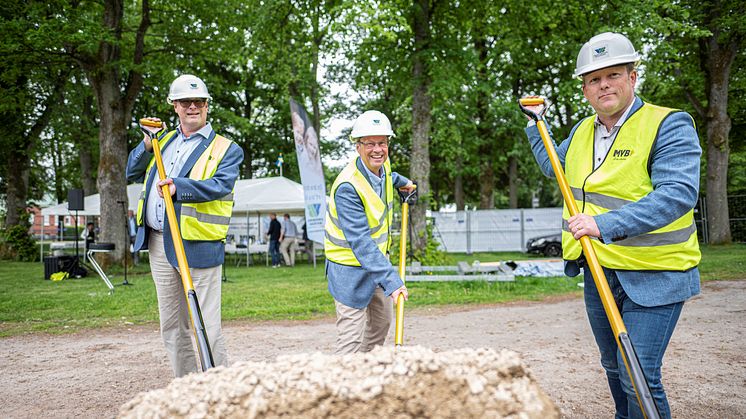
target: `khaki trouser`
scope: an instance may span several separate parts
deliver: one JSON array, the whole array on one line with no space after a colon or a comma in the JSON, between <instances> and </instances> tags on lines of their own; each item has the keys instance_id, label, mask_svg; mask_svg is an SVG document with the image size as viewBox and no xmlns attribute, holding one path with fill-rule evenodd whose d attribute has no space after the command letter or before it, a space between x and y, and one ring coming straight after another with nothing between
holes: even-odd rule
<instances>
[{"instance_id":1,"label":"khaki trouser","mask_svg":"<svg viewBox=\"0 0 746 419\"><path fill-rule=\"evenodd\" d=\"M175 377L180 377L199 370L192 338L191 324L184 290L178 270L169 264L164 251L163 234L151 230L148 247L151 271L156 287L159 309L161 333ZM215 365L228 365L227 353L221 329L221 265L215 267L202 269L190 268L191 274Z\"/></svg>"},{"instance_id":2,"label":"khaki trouser","mask_svg":"<svg viewBox=\"0 0 746 419\"><path fill-rule=\"evenodd\" d=\"M377 287L371 301L365 309L358 309L347 306L335 300L337 318L336 322L337 336L335 354L342 354L371 351L375 345L383 345L388 334L393 314L393 303L391 298L384 295L382 288Z\"/></svg>"},{"instance_id":3,"label":"khaki trouser","mask_svg":"<svg viewBox=\"0 0 746 419\"><path fill-rule=\"evenodd\" d=\"M294 266L295 262L295 254L298 249L297 240L295 237L285 237L282 241L280 245L280 251L283 257L286 266Z\"/></svg>"}]
</instances>

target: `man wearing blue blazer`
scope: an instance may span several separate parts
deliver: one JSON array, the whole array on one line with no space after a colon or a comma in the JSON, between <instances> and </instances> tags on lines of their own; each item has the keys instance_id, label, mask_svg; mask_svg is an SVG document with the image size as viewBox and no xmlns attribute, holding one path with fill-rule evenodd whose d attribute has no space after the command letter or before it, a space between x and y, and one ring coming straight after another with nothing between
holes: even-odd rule
<instances>
[{"instance_id":1,"label":"man wearing blue blazer","mask_svg":"<svg viewBox=\"0 0 746 419\"><path fill-rule=\"evenodd\" d=\"M565 274L575 276L584 268L584 290L587 315L599 349L618 418L639 418L643 415L589 269L585 269L579 237L589 235L639 359L661 417L668 418L671 414L661 380L661 367L664 354L686 300L700 292L698 264L701 258L693 215L698 196L701 149L693 119L688 113L643 102L634 92L637 79L636 66L639 56L630 41L621 34L607 32L597 35L584 44L578 56L575 76L582 78L582 92L596 113L575 124L570 134L556 149L580 213L570 218L566 205L563 214L563 257L566 261ZM537 162L548 177L554 175L536 126L531 124L526 130ZM532 109L539 113L543 104Z\"/></svg>"},{"instance_id":2,"label":"man wearing blue blazer","mask_svg":"<svg viewBox=\"0 0 746 419\"><path fill-rule=\"evenodd\" d=\"M208 106L211 98L204 81L192 75L181 75L171 84L167 102L173 105L179 120L178 129L168 132L164 129L157 133L167 178L159 182L151 141L147 137L130 153L127 166L127 181L144 183L137 211L138 229L134 247L135 251L148 249L151 269L157 292L162 336L174 374L177 378L198 370L191 337L189 313L165 209L161 186L169 185L195 289L200 306L215 365L228 365L228 359L221 327L221 268L224 258L224 247L233 205L233 190L243 158L243 152L240 146L216 133L207 121Z\"/></svg>"}]
</instances>

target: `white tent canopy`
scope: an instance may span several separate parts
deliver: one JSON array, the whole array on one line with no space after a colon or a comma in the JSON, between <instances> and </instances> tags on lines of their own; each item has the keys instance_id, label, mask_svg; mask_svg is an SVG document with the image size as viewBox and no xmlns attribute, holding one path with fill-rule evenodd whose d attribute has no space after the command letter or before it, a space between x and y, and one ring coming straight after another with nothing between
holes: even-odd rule
<instances>
[{"instance_id":1,"label":"white tent canopy","mask_svg":"<svg viewBox=\"0 0 746 419\"><path fill-rule=\"evenodd\" d=\"M280 212L293 212L304 211L304 193L302 185L284 177L269 177L265 178L239 180L235 186L233 214L258 213L266 213L271 211Z\"/></svg>"},{"instance_id":2,"label":"white tent canopy","mask_svg":"<svg viewBox=\"0 0 746 419\"><path fill-rule=\"evenodd\" d=\"M100 216L100 194L95 194L84 197L84 206L85 210L77 211L77 214L81 216ZM50 215L61 216L74 215L73 211L68 210L68 202L64 202L60 204L42 209L42 216L46 216ZM132 184L127 186L128 204L127 209L136 210L139 196L142 188L142 184Z\"/></svg>"},{"instance_id":3,"label":"white tent canopy","mask_svg":"<svg viewBox=\"0 0 746 419\"><path fill-rule=\"evenodd\" d=\"M235 187L234 199L235 203L233 211L234 215L250 213L266 213L271 211L282 212L303 212L305 205L302 185L283 177L269 177L265 178L238 180ZM100 216L100 193L84 197L84 210L76 212L81 216ZM128 204L127 209L136 210L138 199L142 189L142 184L132 184L127 186ZM73 215L68 209L68 202L42 209L42 216L55 215Z\"/></svg>"}]
</instances>

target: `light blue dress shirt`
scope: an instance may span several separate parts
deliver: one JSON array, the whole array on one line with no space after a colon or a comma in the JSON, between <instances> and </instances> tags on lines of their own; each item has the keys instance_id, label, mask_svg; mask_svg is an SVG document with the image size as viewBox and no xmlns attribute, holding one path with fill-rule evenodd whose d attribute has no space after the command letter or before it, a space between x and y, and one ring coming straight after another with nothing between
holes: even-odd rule
<instances>
[{"instance_id":1,"label":"light blue dress shirt","mask_svg":"<svg viewBox=\"0 0 746 419\"><path fill-rule=\"evenodd\" d=\"M189 137L184 137L179 125L177 129L177 133L167 148L162 153L162 159L166 173L166 178L172 178L177 176L192 153L200 144L202 140L208 138L213 129L208 121L206 125ZM145 220L149 227L157 231L163 231L165 212L165 206L164 199L159 196L157 187L151 187L147 203ZM158 177L153 177L154 184L158 183Z\"/></svg>"},{"instance_id":2,"label":"light blue dress shirt","mask_svg":"<svg viewBox=\"0 0 746 419\"><path fill-rule=\"evenodd\" d=\"M282 225L282 229L283 238L293 237L297 237L298 235L298 231L297 226L292 220L288 219L289 220L283 220Z\"/></svg>"}]
</instances>

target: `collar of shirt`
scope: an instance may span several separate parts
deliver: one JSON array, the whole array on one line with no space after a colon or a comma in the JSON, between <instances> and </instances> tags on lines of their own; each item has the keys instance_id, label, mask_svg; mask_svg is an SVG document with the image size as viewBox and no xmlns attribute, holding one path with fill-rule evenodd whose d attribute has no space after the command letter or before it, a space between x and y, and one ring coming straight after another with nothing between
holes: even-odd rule
<instances>
[{"instance_id":1,"label":"collar of shirt","mask_svg":"<svg viewBox=\"0 0 746 419\"><path fill-rule=\"evenodd\" d=\"M607 137L612 132L619 128L626 120L631 110L634 105L636 97L634 97L631 103L626 109L619 119L614 125L611 130L607 130L606 126L600 121L598 115L595 116L594 122L596 129L600 132L602 136Z\"/></svg>"},{"instance_id":2,"label":"collar of shirt","mask_svg":"<svg viewBox=\"0 0 746 419\"><path fill-rule=\"evenodd\" d=\"M382 195L382 185L385 178L385 171L382 166L379 171L381 172L380 176L370 171L368 167L364 163L362 165L368 176L367 176L373 188L378 194L378 195Z\"/></svg>"},{"instance_id":3,"label":"collar of shirt","mask_svg":"<svg viewBox=\"0 0 746 419\"><path fill-rule=\"evenodd\" d=\"M212 131L211 123L207 122L204 126L199 130L188 137L184 137L183 132L182 133L180 123L176 130L178 135L186 141L189 141L193 139L201 137L204 138L208 138Z\"/></svg>"}]
</instances>

